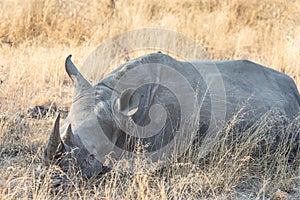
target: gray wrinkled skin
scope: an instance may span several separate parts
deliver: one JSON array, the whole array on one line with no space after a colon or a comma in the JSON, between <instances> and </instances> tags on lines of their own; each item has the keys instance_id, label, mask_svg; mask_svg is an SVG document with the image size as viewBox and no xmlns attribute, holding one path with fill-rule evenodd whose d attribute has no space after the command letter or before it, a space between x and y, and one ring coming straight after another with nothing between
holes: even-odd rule
<instances>
[{"instance_id":1,"label":"gray wrinkled skin","mask_svg":"<svg viewBox=\"0 0 300 200\"><path fill-rule=\"evenodd\" d=\"M154 84L149 84L140 88L132 94L123 94L116 97L112 96L114 87L124 74L135 67L142 67L146 63L157 63L169 66L183 75L197 93L200 106L201 101L199 130L201 135L205 135L206 130L210 122L211 112L210 97L206 92L208 87L204 81L205 76L222 78L226 96L226 116L225 121L230 120L242 107L246 114L242 116L248 125L255 122L261 115L274 108L282 109L287 116L292 119L299 114L300 106L300 98L298 90L293 80L285 74L246 60L205 62L180 62L163 53L153 53L130 61L120 66L97 84L93 86L83 77L68 57L66 61L66 70L73 82L76 92L68 117L59 128L59 117L57 119L44 152L43 165L58 164L63 168L69 166L71 162L80 168L84 177L89 177L102 173L107 155L117 147L131 151L135 148L134 139L129 139L119 126L118 122L126 123L132 121L140 126L146 126L149 122L149 108L155 104L163 104L168 113L168 119L163 130L164 132L152 137L145 139L144 144L150 144L147 150L152 151L158 149L164 143L172 139L172 133L176 128L175 124L179 123L180 107L176 98L168 89ZM220 73L207 74L208 69L215 64ZM102 132L107 136L108 140L103 140Z\"/></svg>"}]
</instances>

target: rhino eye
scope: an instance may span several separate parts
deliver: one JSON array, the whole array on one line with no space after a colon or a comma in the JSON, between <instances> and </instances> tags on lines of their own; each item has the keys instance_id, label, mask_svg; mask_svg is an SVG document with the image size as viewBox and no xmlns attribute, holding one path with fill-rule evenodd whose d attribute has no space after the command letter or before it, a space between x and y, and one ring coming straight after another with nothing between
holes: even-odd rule
<instances>
[{"instance_id":1,"label":"rhino eye","mask_svg":"<svg viewBox=\"0 0 300 200\"><path fill-rule=\"evenodd\" d=\"M84 162L83 162L85 167L89 166L93 164L95 160L95 155L91 154L87 156L84 160Z\"/></svg>"},{"instance_id":2,"label":"rhino eye","mask_svg":"<svg viewBox=\"0 0 300 200\"><path fill-rule=\"evenodd\" d=\"M91 163L95 161L95 155L91 154L89 157L89 163Z\"/></svg>"}]
</instances>

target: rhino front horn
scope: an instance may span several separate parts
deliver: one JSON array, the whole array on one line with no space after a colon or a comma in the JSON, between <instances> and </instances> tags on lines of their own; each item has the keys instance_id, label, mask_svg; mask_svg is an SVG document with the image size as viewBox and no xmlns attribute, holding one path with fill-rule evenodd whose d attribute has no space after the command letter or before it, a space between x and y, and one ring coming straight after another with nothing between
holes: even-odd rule
<instances>
[{"instance_id":1,"label":"rhino front horn","mask_svg":"<svg viewBox=\"0 0 300 200\"><path fill-rule=\"evenodd\" d=\"M83 90L88 88L92 86L91 85L82 75L77 68L73 63L71 59L72 55L69 55L66 60L65 65L66 71L71 79L75 88L76 92L77 93L78 93Z\"/></svg>"},{"instance_id":2,"label":"rhino front horn","mask_svg":"<svg viewBox=\"0 0 300 200\"><path fill-rule=\"evenodd\" d=\"M62 140L61 142L59 127L60 119L60 115L59 113L55 121L49 138L48 143L44 152L44 163L48 166L53 159L53 158L56 154L62 151L63 145Z\"/></svg>"}]
</instances>

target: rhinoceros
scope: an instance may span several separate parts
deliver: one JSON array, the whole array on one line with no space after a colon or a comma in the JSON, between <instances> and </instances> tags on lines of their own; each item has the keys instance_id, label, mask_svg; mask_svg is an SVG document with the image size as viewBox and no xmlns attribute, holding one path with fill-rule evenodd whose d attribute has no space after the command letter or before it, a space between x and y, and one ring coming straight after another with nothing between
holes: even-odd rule
<instances>
[{"instance_id":1,"label":"rhinoceros","mask_svg":"<svg viewBox=\"0 0 300 200\"><path fill-rule=\"evenodd\" d=\"M222 125L231 119L242 109L246 115L241 115L240 126L250 126L273 107L282 110L288 118L292 119L299 115L300 105L300 96L296 85L290 77L282 73L250 61L246 60L214 61L179 61L168 55L159 52L149 54L126 62L106 76L94 85L90 84L71 61L71 56L67 57L65 65L66 71L72 81L75 91L75 95L68 115L60 128L60 119L59 114L56 119L43 155L43 163L46 167L51 164L58 164L63 168L69 165L73 157L83 176L88 177L102 173L105 168L104 164L106 156L118 148L131 153L136 149L137 143L145 145L146 151L153 152L167 145L178 131L184 132L180 127L183 117L187 119L196 112L198 118L196 132L202 136L206 135L211 127ZM133 128L132 123L143 128L138 138L127 133L126 128ZM148 126L153 122L155 129L159 129L156 134L151 132L153 128ZM163 106L151 110L152 105L159 105ZM158 115L154 114L161 109L165 111ZM157 125L160 121L164 121L162 128ZM189 111L183 116L185 109ZM212 132L219 130L212 128Z\"/></svg>"}]
</instances>

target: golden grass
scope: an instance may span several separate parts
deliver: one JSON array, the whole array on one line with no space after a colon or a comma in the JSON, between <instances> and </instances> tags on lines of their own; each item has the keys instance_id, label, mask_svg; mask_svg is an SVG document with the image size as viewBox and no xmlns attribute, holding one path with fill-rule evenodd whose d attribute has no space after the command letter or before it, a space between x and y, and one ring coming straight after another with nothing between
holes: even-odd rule
<instances>
[{"instance_id":1,"label":"golden grass","mask_svg":"<svg viewBox=\"0 0 300 200\"><path fill-rule=\"evenodd\" d=\"M67 186L57 188L56 194L51 188L51 172L44 172L45 178L35 177L33 171L40 161L41 149L49 133L53 118L31 119L26 110L37 105L57 104L59 108L65 110L70 106L72 95L70 82L64 70L64 60L69 54L73 54L74 62L80 66L89 54L100 44L109 38L128 30L146 27L171 29L195 40L209 53L212 59L250 59L290 75L300 89L300 2L296 0L274 0L258 1L234 0L230 1L210 0L202 0L146 1L142 0L130 1L105 0L101 1L30 0L25 1L2 0L0 4L0 161L0 199L28 198L45 199L63 197L87 199L91 198L116 199L136 198L141 199L157 198L165 199L181 197L185 199L192 198L214 198L222 199L239 197L252 198L260 198L264 197L282 199L286 197L296 197L300 195L299 163L293 164L297 169L290 169L285 154L288 149L284 142L278 152L268 153L257 159L253 159L251 153L263 138L258 137L249 143L250 136L245 133L238 146L222 141L216 145L214 153L200 164L191 159L184 162L175 163L159 173L151 171L138 162L134 173L126 174L119 170L113 170L99 180L86 181L68 175ZM299 124L295 123L292 131L282 126L284 132L299 134ZM273 127L269 123L261 132L269 131ZM224 140L231 138L232 132L225 132ZM281 121L274 118L274 122Z\"/></svg>"}]
</instances>

